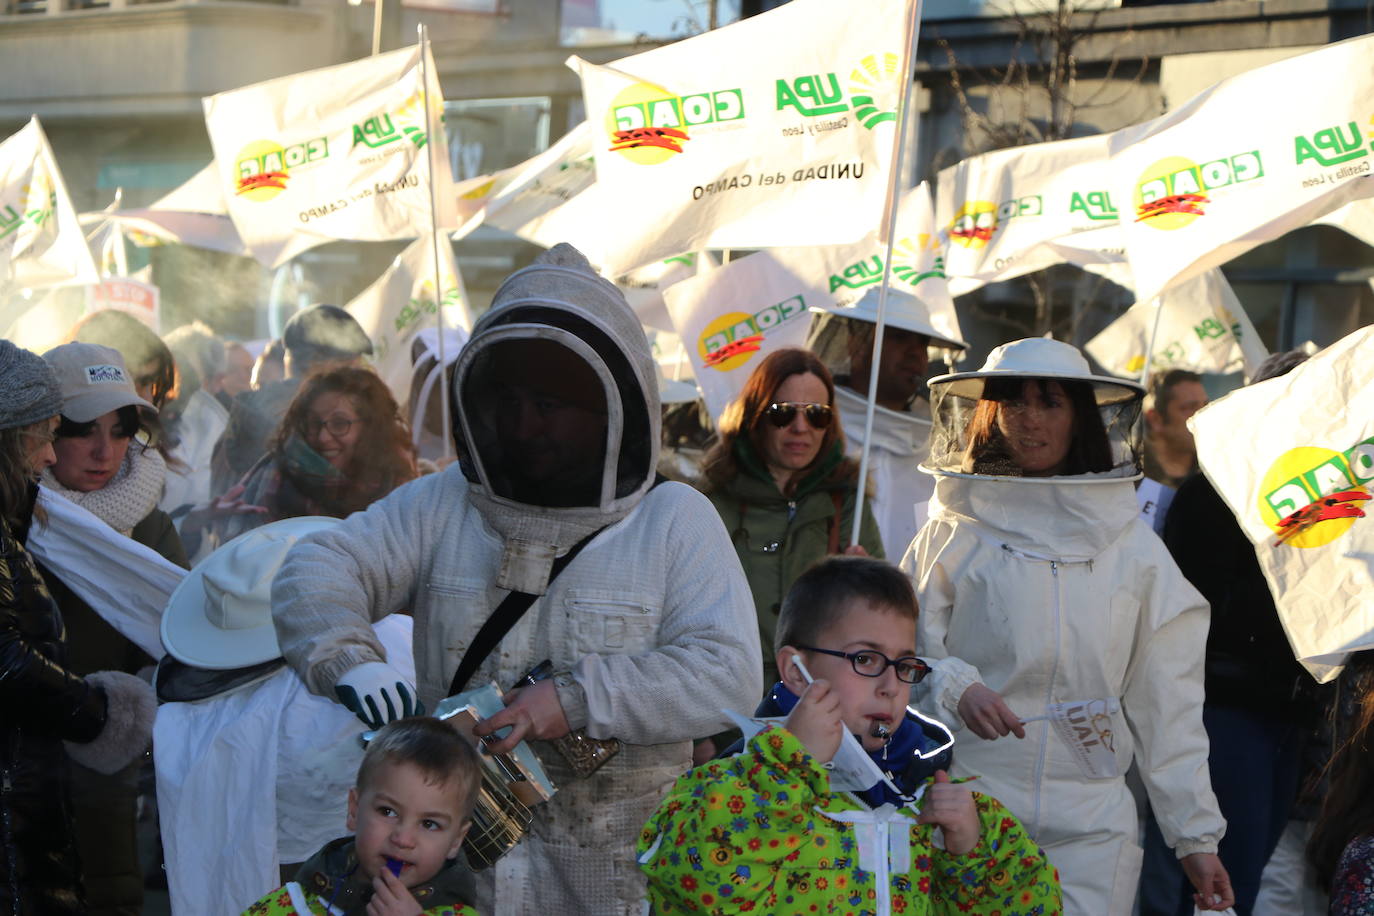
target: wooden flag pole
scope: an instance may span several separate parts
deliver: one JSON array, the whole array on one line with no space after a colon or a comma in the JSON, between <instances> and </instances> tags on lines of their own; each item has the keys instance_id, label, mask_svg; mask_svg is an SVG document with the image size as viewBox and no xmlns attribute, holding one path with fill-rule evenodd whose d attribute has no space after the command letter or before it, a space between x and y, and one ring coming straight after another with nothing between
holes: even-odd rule
<instances>
[{"instance_id":1,"label":"wooden flag pole","mask_svg":"<svg viewBox=\"0 0 1374 916\"><path fill-rule=\"evenodd\" d=\"M442 401L441 426L445 457L455 456L455 448L452 440L449 398L449 385L445 349L444 293L439 244L440 231L438 226L434 153L435 125L433 121L429 92L430 75L429 71L430 49L426 24L420 23L417 27L420 50L422 78L422 103L425 112L426 132L426 159L428 172L431 246L433 256L440 391Z\"/></svg>"}]
</instances>

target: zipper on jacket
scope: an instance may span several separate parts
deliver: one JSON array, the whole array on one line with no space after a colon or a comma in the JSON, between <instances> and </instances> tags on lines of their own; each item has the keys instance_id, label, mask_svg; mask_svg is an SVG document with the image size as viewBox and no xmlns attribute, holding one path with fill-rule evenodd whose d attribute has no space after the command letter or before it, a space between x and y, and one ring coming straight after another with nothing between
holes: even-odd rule
<instances>
[{"instance_id":1,"label":"zipper on jacket","mask_svg":"<svg viewBox=\"0 0 1374 916\"><path fill-rule=\"evenodd\" d=\"M21 899L18 872L16 840L13 834L11 799L13 788L10 767L6 765L0 768L0 846L3 846L8 870L9 894L12 905L12 916L21 916Z\"/></svg>"},{"instance_id":2,"label":"zipper on jacket","mask_svg":"<svg viewBox=\"0 0 1374 916\"><path fill-rule=\"evenodd\" d=\"M1022 550L1003 542L1002 547L1010 556L1048 563L1051 571L1053 597L1052 604L1055 638L1053 661L1045 698L1046 708L1054 701L1054 689L1062 654L1062 589L1059 574L1059 566L1071 564L1086 565L1092 571L1092 558L1064 560L1063 559ZM1041 737L1033 777L1033 797L1032 814L1028 828L1033 839L1039 834L1044 778L1047 760L1050 729L1047 723L1042 725Z\"/></svg>"}]
</instances>

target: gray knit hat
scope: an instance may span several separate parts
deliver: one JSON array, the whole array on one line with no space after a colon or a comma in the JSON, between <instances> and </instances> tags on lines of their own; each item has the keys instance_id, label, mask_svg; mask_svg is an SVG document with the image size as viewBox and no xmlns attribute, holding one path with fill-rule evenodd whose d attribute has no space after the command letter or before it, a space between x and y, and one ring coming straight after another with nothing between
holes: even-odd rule
<instances>
[{"instance_id":1,"label":"gray knit hat","mask_svg":"<svg viewBox=\"0 0 1374 916\"><path fill-rule=\"evenodd\" d=\"M61 390L55 372L43 358L4 339L0 339L0 429L6 429L27 426L59 414L62 406Z\"/></svg>"}]
</instances>

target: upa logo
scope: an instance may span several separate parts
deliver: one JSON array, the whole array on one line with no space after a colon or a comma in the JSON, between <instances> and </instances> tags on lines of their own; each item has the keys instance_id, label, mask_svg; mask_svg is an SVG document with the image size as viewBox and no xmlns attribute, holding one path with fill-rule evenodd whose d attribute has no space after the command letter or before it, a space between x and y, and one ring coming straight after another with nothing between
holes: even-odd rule
<instances>
[{"instance_id":1,"label":"upa logo","mask_svg":"<svg viewBox=\"0 0 1374 916\"><path fill-rule=\"evenodd\" d=\"M1368 488L1374 479L1374 436L1343 452L1319 447L1303 446L1292 449L1279 456L1263 477L1258 493L1258 506L1262 519L1277 534L1279 543L1301 548L1313 548L1328 544L1347 532L1365 513L1362 505L1372 498Z\"/></svg>"},{"instance_id":2,"label":"upa logo","mask_svg":"<svg viewBox=\"0 0 1374 916\"><path fill-rule=\"evenodd\" d=\"M945 279L944 258L937 253L939 249L938 239L931 235L922 233L915 238L905 237L894 243L892 273L900 281L912 287L916 287L925 280L934 278Z\"/></svg>"},{"instance_id":3,"label":"upa logo","mask_svg":"<svg viewBox=\"0 0 1374 916\"><path fill-rule=\"evenodd\" d=\"M329 156L327 138L320 137L286 147L269 140L253 141L241 149L236 158L236 174L235 194L252 201L263 202L271 200L285 190L292 170L313 165Z\"/></svg>"},{"instance_id":4,"label":"upa logo","mask_svg":"<svg viewBox=\"0 0 1374 916\"><path fill-rule=\"evenodd\" d=\"M1351 120L1345 125L1338 125L1318 131L1310 136L1302 135L1295 137L1295 162L1299 165L1310 159L1325 167L1335 166L1369 155L1371 145L1368 141L1374 137L1374 132L1366 134L1362 132L1357 121ZM1369 122L1374 126L1374 117Z\"/></svg>"},{"instance_id":5,"label":"upa logo","mask_svg":"<svg viewBox=\"0 0 1374 916\"><path fill-rule=\"evenodd\" d=\"M427 135L423 126L423 97L417 90L393 113L374 116L354 125L352 131L352 148L362 145L373 150L403 139L409 139L417 149L423 147L427 141Z\"/></svg>"},{"instance_id":6,"label":"upa logo","mask_svg":"<svg viewBox=\"0 0 1374 916\"><path fill-rule=\"evenodd\" d=\"M1102 190L1083 192L1073 191L1070 203L1070 213L1082 213L1088 220L1101 221L1115 221L1119 219L1119 212L1111 200L1109 192Z\"/></svg>"},{"instance_id":7,"label":"upa logo","mask_svg":"<svg viewBox=\"0 0 1374 916\"><path fill-rule=\"evenodd\" d=\"M706 325L697 342L698 353L706 367L727 372L746 364L762 347L767 332L786 322L807 314L807 306L802 295L795 295L776 304L768 306L754 313L734 312L719 316Z\"/></svg>"},{"instance_id":8,"label":"upa logo","mask_svg":"<svg viewBox=\"0 0 1374 916\"><path fill-rule=\"evenodd\" d=\"M1138 179L1134 195L1135 221L1157 229L1172 231L1186 227L1206 213L1206 206L1212 202L1207 192L1263 178L1264 173L1261 155L1257 150L1199 164L1182 157L1168 157L1151 164Z\"/></svg>"},{"instance_id":9,"label":"upa logo","mask_svg":"<svg viewBox=\"0 0 1374 916\"><path fill-rule=\"evenodd\" d=\"M707 125L745 119L745 110L742 89L728 89L678 96L659 86L647 83L637 83L619 92L612 101L606 117L606 129L613 142L609 149L638 164L656 164L667 161L684 151L684 143L689 140L691 129Z\"/></svg>"},{"instance_id":10,"label":"upa logo","mask_svg":"<svg viewBox=\"0 0 1374 916\"><path fill-rule=\"evenodd\" d=\"M865 55L852 70L847 81L848 99L841 88L839 75L833 72L776 80L776 108L779 112L790 106L803 116L811 118L843 114L852 108L855 116L865 128L872 129L882 122L896 122L896 111L900 90L900 56L891 51Z\"/></svg>"},{"instance_id":11,"label":"upa logo","mask_svg":"<svg viewBox=\"0 0 1374 916\"><path fill-rule=\"evenodd\" d=\"M0 204L0 239L6 238L24 225L40 226L54 215L56 208L56 193L50 178L41 172L36 172L30 183L21 189L23 200L19 202L20 209L16 210L12 204Z\"/></svg>"}]
</instances>

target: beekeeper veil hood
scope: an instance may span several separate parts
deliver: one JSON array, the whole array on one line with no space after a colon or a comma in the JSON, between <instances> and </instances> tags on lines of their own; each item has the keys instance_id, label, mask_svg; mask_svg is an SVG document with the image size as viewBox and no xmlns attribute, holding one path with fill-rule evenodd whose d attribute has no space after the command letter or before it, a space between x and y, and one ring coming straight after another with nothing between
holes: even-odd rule
<instances>
[{"instance_id":1,"label":"beekeeper veil hood","mask_svg":"<svg viewBox=\"0 0 1374 916\"><path fill-rule=\"evenodd\" d=\"M653 484L659 443L660 407L655 367L644 332L620 290L594 272L584 256L569 244L559 244L507 279L495 294L492 307L477 323L456 367L453 395L454 437L464 474L470 482L469 499L505 542L497 586L533 594L545 592L554 558L594 532L627 516Z\"/></svg>"},{"instance_id":2,"label":"beekeeper veil hood","mask_svg":"<svg viewBox=\"0 0 1374 916\"><path fill-rule=\"evenodd\" d=\"M1143 389L1136 382L1093 374L1081 352L1072 345L1046 338L1028 338L995 347L980 370L939 376L929 382L934 423L929 456L921 469L942 476L997 477L1029 482L1069 481L1087 483L1139 478L1141 461L1138 419Z\"/></svg>"}]
</instances>

